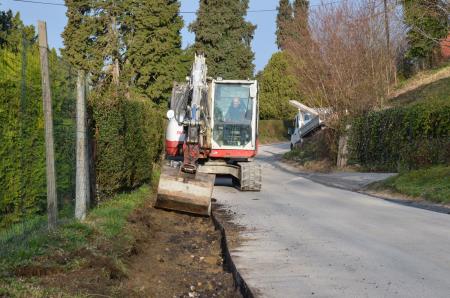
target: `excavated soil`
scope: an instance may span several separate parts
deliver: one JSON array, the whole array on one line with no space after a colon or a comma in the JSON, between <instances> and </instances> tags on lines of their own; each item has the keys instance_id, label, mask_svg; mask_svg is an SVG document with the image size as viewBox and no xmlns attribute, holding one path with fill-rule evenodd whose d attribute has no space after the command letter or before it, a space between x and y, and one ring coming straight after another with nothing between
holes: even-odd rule
<instances>
[{"instance_id":1,"label":"excavated soil","mask_svg":"<svg viewBox=\"0 0 450 298\"><path fill-rule=\"evenodd\" d=\"M230 297L242 297L235 287L232 274L226 271L221 249L221 233L215 229L211 219L158 210L149 206L134 213L130 220L138 230L134 232L139 235L136 245L138 256L129 260L128 267L134 269L129 272L125 287L131 289L137 297ZM142 224L150 228L146 229L139 228Z\"/></svg>"},{"instance_id":2,"label":"excavated soil","mask_svg":"<svg viewBox=\"0 0 450 298\"><path fill-rule=\"evenodd\" d=\"M38 263L46 266L25 267L17 270L16 277L37 279L41 287L58 289L70 295L85 295L91 297L243 297L234 282L233 275L224 261L221 246L221 232L215 228L211 218L198 217L160 210L153 208L153 200L148 200L142 208L136 210L129 216L126 233L134 239L125 241L126 235L117 239L117 243L99 241L90 247L65 255L56 253Z\"/></svg>"}]
</instances>

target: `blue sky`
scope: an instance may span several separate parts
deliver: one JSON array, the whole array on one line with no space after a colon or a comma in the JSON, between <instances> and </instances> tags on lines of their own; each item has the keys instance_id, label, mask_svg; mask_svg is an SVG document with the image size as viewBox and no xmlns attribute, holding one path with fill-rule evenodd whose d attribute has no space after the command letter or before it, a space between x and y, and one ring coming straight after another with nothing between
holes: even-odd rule
<instances>
[{"instance_id":1,"label":"blue sky","mask_svg":"<svg viewBox=\"0 0 450 298\"><path fill-rule=\"evenodd\" d=\"M11 9L15 12L20 12L21 17L25 24L32 24L36 26L39 19L47 22L49 46L59 48L63 47L61 35L66 23L65 7L29 3L17 2L10 0L0 0L0 9L3 10ZM276 16L276 12L263 12L261 13L249 13L247 19L258 26L257 27L252 45L256 56L254 62L256 66L256 71L263 69L270 57L277 49L275 42L275 35L276 27L275 22ZM272 9L276 8L279 0L250 0L250 6L249 10ZM198 0L181 0L181 11L196 11L198 7ZM184 28L182 32L184 46L193 42L195 36ZM195 14L182 14L186 26L195 19ZM64 3L64 0L45 0L44 2ZM310 1L315 4L318 1Z\"/></svg>"}]
</instances>

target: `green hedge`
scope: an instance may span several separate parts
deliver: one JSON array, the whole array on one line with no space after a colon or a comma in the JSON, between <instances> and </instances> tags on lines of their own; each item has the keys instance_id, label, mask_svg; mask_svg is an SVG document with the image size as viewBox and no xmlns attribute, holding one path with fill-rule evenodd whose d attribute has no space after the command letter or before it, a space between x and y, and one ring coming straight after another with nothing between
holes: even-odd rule
<instances>
[{"instance_id":1,"label":"green hedge","mask_svg":"<svg viewBox=\"0 0 450 298\"><path fill-rule=\"evenodd\" d=\"M90 102L93 115L95 143L95 152L97 195L99 199L121 191L134 188L150 180L154 162L158 160L162 149L163 137L163 117L158 107L150 101L133 92L129 93L119 88L111 87L107 90L94 92L90 98Z\"/></svg>"},{"instance_id":2,"label":"green hedge","mask_svg":"<svg viewBox=\"0 0 450 298\"><path fill-rule=\"evenodd\" d=\"M21 221L31 215L44 211L46 207L46 192L44 128L39 52L37 45L29 45L25 48L20 47L17 53L4 49L0 49L0 183L0 227ZM62 205L65 197L69 197L73 194L74 182L75 125L74 110L74 97L75 87L68 67L57 57L56 52L51 51L49 57L53 106L54 134L58 196Z\"/></svg>"},{"instance_id":3,"label":"green hedge","mask_svg":"<svg viewBox=\"0 0 450 298\"><path fill-rule=\"evenodd\" d=\"M259 142L263 144L267 143L276 142L288 141L290 138L288 132L289 127L292 127L292 120L259 120Z\"/></svg>"},{"instance_id":4,"label":"green hedge","mask_svg":"<svg viewBox=\"0 0 450 298\"><path fill-rule=\"evenodd\" d=\"M370 113L353 121L349 143L351 161L374 170L401 171L422 168L432 165L450 163L450 102L433 100L406 107L396 108Z\"/></svg>"},{"instance_id":5,"label":"green hedge","mask_svg":"<svg viewBox=\"0 0 450 298\"><path fill-rule=\"evenodd\" d=\"M38 212L43 206L46 194L45 185L45 165L43 121L39 66L39 61L35 51L29 51L26 56L27 60L26 78L22 76L22 55L4 50L0 50L0 156L1 160L0 167L0 205L1 225L19 221L21 217ZM21 96L26 93L26 97Z\"/></svg>"}]
</instances>

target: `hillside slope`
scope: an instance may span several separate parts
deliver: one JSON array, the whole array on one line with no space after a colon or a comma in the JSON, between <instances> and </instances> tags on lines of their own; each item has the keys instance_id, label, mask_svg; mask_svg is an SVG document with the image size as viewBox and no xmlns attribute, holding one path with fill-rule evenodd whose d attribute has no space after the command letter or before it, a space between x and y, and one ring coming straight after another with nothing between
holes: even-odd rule
<instances>
[{"instance_id":1,"label":"hillside slope","mask_svg":"<svg viewBox=\"0 0 450 298\"><path fill-rule=\"evenodd\" d=\"M390 100L389 101L392 106L403 106L426 100L433 100L431 99L446 101L450 101L450 64L437 70L432 70L421 73L408 80L401 83L396 90L393 91L389 96Z\"/></svg>"}]
</instances>

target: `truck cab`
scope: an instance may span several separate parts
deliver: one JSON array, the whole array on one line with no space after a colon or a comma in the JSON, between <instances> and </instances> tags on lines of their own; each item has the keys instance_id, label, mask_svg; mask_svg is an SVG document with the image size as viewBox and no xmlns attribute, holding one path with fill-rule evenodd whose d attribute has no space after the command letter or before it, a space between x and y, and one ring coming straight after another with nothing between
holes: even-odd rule
<instances>
[{"instance_id":1,"label":"truck cab","mask_svg":"<svg viewBox=\"0 0 450 298\"><path fill-rule=\"evenodd\" d=\"M304 138L318 130L322 128L324 124L324 120L326 116L332 112L329 108L318 108L318 109L309 107L295 100L291 100L288 102L299 110L294 120L294 128L288 132L291 136L290 145L291 150L298 144L302 142Z\"/></svg>"},{"instance_id":2,"label":"truck cab","mask_svg":"<svg viewBox=\"0 0 450 298\"><path fill-rule=\"evenodd\" d=\"M291 150L293 149L295 145L302 142L302 128L306 125L311 121L313 117L310 113L299 110L296 116L295 116L293 129L291 132L290 146Z\"/></svg>"}]
</instances>

